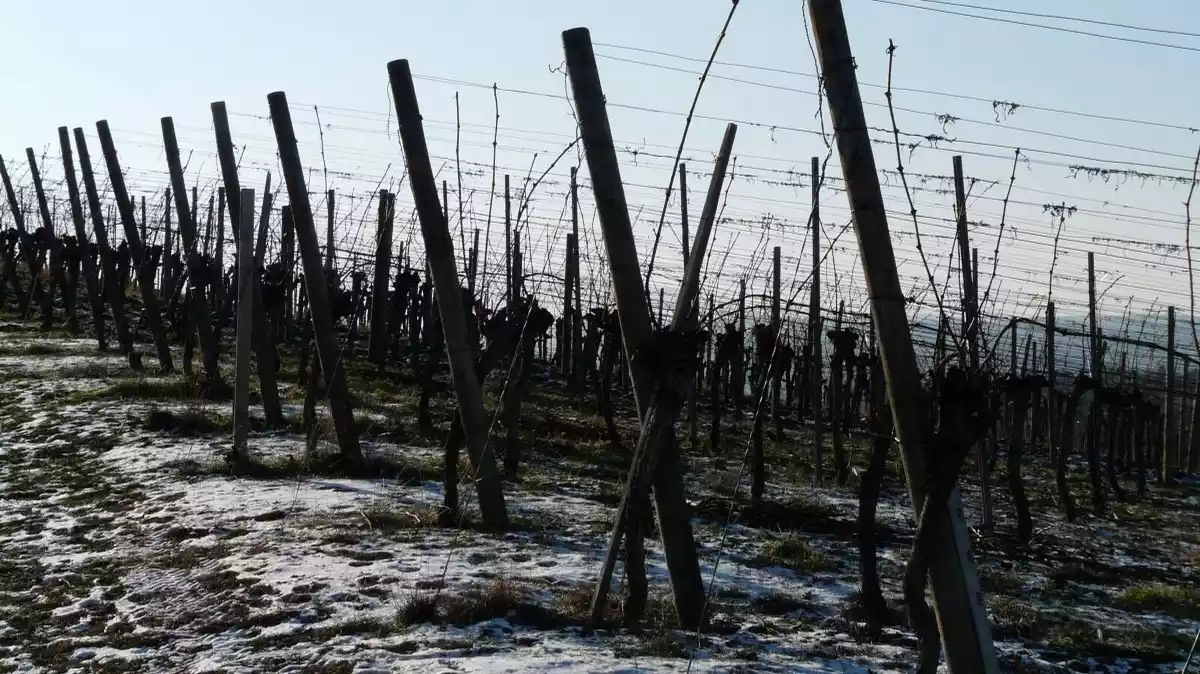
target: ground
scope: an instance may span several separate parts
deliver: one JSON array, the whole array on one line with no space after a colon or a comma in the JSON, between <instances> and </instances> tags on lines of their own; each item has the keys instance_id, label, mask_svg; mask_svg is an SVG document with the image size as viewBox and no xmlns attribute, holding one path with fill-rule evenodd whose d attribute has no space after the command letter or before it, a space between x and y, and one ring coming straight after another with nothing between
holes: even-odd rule
<instances>
[{"instance_id":1,"label":"ground","mask_svg":"<svg viewBox=\"0 0 1200 674\"><path fill-rule=\"evenodd\" d=\"M338 467L328 431L306 458L306 440L296 427L250 434L256 469L233 476L219 458L231 445L228 391L205 393L187 375L134 374L117 354L97 352L94 342L38 333L10 323L0 338L0 672L664 672L909 671L915 660L915 640L901 619L876 643L866 643L853 603L858 584L855 530L857 475L845 487L814 488L808 473L811 442L805 429L789 429L782 442L768 441L767 508L750 509L744 472L745 428L727 425L722 455L683 441L693 524L710 596L709 619L700 633L676 631L663 557L655 541L648 545L652 594L649 620L636 634L611 625L589 633L582 626L629 458L611 451L589 402L581 414L557 381L541 375L523 411L523 434L531 452L522 479L504 488L513 527L505 533L485 532L471 503L457 525L440 525L440 446L449 417L449 395L437 398L434 432L417 430L415 390L402 376L350 367L368 469L353 475ZM1001 460L995 493L996 528L971 536L1003 669L1007 671L1178 671L1196 634L1200 595L1194 584L1200 557L1200 491L1189 483L1153 488L1145 500L1110 506L1104 515L1064 522L1041 457L1027 470L1037 530L1029 547L1017 547ZM880 563L886 594L902 616L899 578L912 541L911 511L898 464L892 461L879 511ZM969 475L962 485L968 522L978 523L978 481ZM301 414L285 363L284 392L289 420ZM1073 487L1084 510L1091 510L1078 466ZM865 465L862 438L852 440L856 466ZM622 427L630 446L636 429Z\"/></svg>"}]
</instances>

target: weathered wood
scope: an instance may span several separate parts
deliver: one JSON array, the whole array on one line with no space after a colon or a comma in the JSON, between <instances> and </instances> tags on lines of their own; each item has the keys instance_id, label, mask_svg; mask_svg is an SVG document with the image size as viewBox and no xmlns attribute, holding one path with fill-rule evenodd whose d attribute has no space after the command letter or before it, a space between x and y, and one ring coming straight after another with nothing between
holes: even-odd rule
<instances>
[{"instance_id":1,"label":"weathered wood","mask_svg":"<svg viewBox=\"0 0 1200 674\"><path fill-rule=\"evenodd\" d=\"M189 307L193 317L204 357L204 370L206 379L210 382L217 382L220 378L218 363L219 338L213 329L213 324L205 286L208 271L207 266L198 249L196 224L190 215L178 145L172 118L164 116L161 121L165 152L173 191L175 196L175 204L187 267L187 274L190 292Z\"/></svg>"},{"instance_id":2,"label":"weathered wood","mask_svg":"<svg viewBox=\"0 0 1200 674\"><path fill-rule=\"evenodd\" d=\"M476 485L482 519L490 526L502 528L508 524L505 502L494 453L488 441L488 420L484 411L482 394L475 371L474 345L469 343L466 319L448 223L439 206L434 175L431 167L416 94L409 65L405 59L388 63L388 73L397 114L400 135L408 167L410 187L420 224L441 318L454 388L470 457L477 477Z\"/></svg>"},{"instance_id":3,"label":"weathered wood","mask_svg":"<svg viewBox=\"0 0 1200 674\"><path fill-rule=\"evenodd\" d=\"M361 462L361 452L352 409L350 404L340 352L335 338L326 282L321 263L319 247L306 185L285 92L275 92L267 96L279 153L279 157L286 183L303 266L311 320L330 410L340 450L344 458L354 463ZM233 192L227 189L229 200L233 201ZM240 223L232 223L237 231Z\"/></svg>"},{"instance_id":4,"label":"weathered wood","mask_svg":"<svg viewBox=\"0 0 1200 674\"><path fill-rule=\"evenodd\" d=\"M1099 418L1097 407L1093 396L1092 411L1088 418L1087 437L1087 454L1092 491L1094 511L1098 514L1103 511L1105 493L1101 475L1099 440ZM1102 373L1102 342L1098 333L1094 260L1094 253L1088 252L1088 276L1091 379L1097 390L1103 386L1104 380Z\"/></svg>"},{"instance_id":5,"label":"weathered wood","mask_svg":"<svg viewBox=\"0 0 1200 674\"><path fill-rule=\"evenodd\" d=\"M265 308L262 304L261 279L258 270L263 269L269 231L269 224L273 198L271 191L271 174L267 173L265 182L262 208L254 251L252 302L253 348L255 352L265 423L266 427L277 427L282 425L283 417L277 382L277 370L278 356L275 350L272 333Z\"/></svg>"},{"instance_id":6,"label":"weathered wood","mask_svg":"<svg viewBox=\"0 0 1200 674\"><path fill-rule=\"evenodd\" d=\"M961 155L956 155L952 158L956 203L956 236L959 246L962 291L963 325L962 333L966 341L969 357L968 364L971 372L977 372L979 367L978 346L977 338L979 325L975 283L975 278L971 270L971 251L966 209L966 198Z\"/></svg>"},{"instance_id":7,"label":"weathered wood","mask_svg":"<svg viewBox=\"0 0 1200 674\"><path fill-rule=\"evenodd\" d=\"M236 326L235 367L235 380L233 402L233 443L231 459L241 464L248 458L247 443L249 428L249 382L251 374L251 360L254 309L254 230L253 226L255 193L253 189L242 189L240 195L241 210L239 220L241 224L238 235L238 302Z\"/></svg>"},{"instance_id":8,"label":"weathered wood","mask_svg":"<svg viewBox=\"0 0 1200 674\"><path fill-rule=\"evenodd\" d=\"M106 227L101 213L102 209L84 134L82 128L74 128L73 133L79 156L80 168L95 236L100 264L105 276L101 284L113 316L113 320L122 353L129 359L131 369L138 370L142 368L141 358L134 348L133 339L124 310L124 297L116 275L116 269L108 239Z\"/></svg>"},{"instance_id":9,"label":"weathered wood","mask_svg":"<svg viewBox=\"0 0 1200 674\"><path fill-rule=\"evenodd\" d=\"M564 31L562 37L568 73L579 119L579 125L606 247L623 337L624 350L628 354L648 353L653 337L626 200L606 111L604 98L589 32L585 27ZM673 431L665 434L654 476L654 493L663 544L678 614L685 625L697 625L703 616L704 588L684 494L678 444ZM629 357L639 420L646 420L656 375L650 358ZM618 512L617 523L624 519Z\"/></svg>"},{"instance_id":10,"label":"weathered wood","mask_svg":"<svg viewBox=\"0 0 1200 674\"><path fill-rule=\"evenodd\" d=\"M0 178L3 182L6 196L18 235L18 246L29 273L31 281L28 292L17 288L20 312L23 318L27 318L31 299L36 298L40 299L41 295L45 291L41 282L40 269L33 240L26 226L22 209L15 192L2 156L0 156Z\"/></svg>"},{"instance_id":11,"label":"weathered wood","mask_svg":"<svg viewBox=\"0 0 1200 674\"><path fill-rule=\"evenodd\" d=\"M1176 391L1176 367L1175 352L1176 314L1174 306L1169 306L1167 312L1167 355L1164 403L1163 454L1160 460L1160 481L1164 483L1172 481L1179 466L1178 421Z\"/></svg>"},{"instance_id":12,"label":"weathered wood","mask_svg":"<svg viewBox=\"0 0 1200 674\"><path fill-rule=\"evenodd\" d=\"M505 251L505 302L511 304L515 298L512 283L512 232L511 209L510 175L504 174L504 201Z\"/></svg>"},{"instance_id":13,"label":"weathered wood","mask_svg":"<svg viewBox=\"0 0 1200 674\"><path fill-rule=\"evenodd\" d=\"M151 271L144 263L144 250L136 225L132 202L129 197L110 131L106 120L99 120L96 125L110 180L110 185L117 204L131 258L136 266L138 283L143 307L143 317L152 335L161 369L164 373L173 371L172 358Z\"/></svg>"},{"instance_id":14,"label":"weathered wood","mask_svg":"<svg viewBox=\"0 0 1200 674\"><path fill-rule=\"evenodd\" d=\"M379 207L374 268L368 359L380 368L384 366L387 342L387 329L388 285L391 269L392 230L394 221L394 203L388 190L381 190L379 194Z\"/></svg>"},{"instance_id":15,"label":"weathered wood","mask_svg":"<svg viewBox=\"0 0 1200 674\"><path fill-rule=\"evenodd\" d=\"M773 249L771 327L774 338L774 347L770 357L769 371L771 375L771 414L776 436L776 443L782 441L783 435L781 411L782 406L781 395L781 382L782 374L779 364L779 357L783 339L781 317L781 247L776 245Z\"/></svg>"},{"instance_id":16,"label":"weathered wood","mask_svg":"<svg viewBox=\"0 0 1200 674\"><path fill-rule=\"evenodd\" d=\"M809 316L809 335L811 354L810 366L811 390L810 394L812 410L813 428L813 462L815 483L820 486L823 482L824 449L823 444L823 373L824 367L822 351L823 337L820 311L821 299L820 245L821 233L821 224L819 204L821 175L819 158L811 157L811 188L812 211L811 215L812 265Z\"/></svg>"},{"instance_id":17,"label":"weathered wood","mask_svg":"<svg viewBox=\"0 0 1200 674\"><path fill-rule=\"evenodd\" d=\"M94 258L87 251L89 240L87 235L78 185L75 172L70 135L66 126L58 127L61 154L64 166L64 177L66 181L74 231L80 248L80 256L91 308L94 328L100 351L107 351L107 341L104 312L104 295L101 290Z\"/></svg>"},{"instance_id":18,"label":"weathered wood","mask_svg":"<svg viewBox=\"0 0 1200 674\"><path fill-rule=\"evenodd\" d=\"M1059 395L1056 387L1057 375L1057 367L1055 346L1056 328L1055 304L1051 301L1047 303L1046 312L1045 344L1044 348L1047 385L1047 418L1050 453L1050 460L1052 465L1056 463L1058 449L1058 405Z\"/></svg>"},{"instance_id":19,"label":"weathered wood","mask_svg":"<svg viewBox=\"0 0 1200 674\"><path fill-rule=\"evenodd\" d=\"M35 154L33 148L29 146L26 150L27 162L34 187L36 199L46 241L41 245L53 245L54 228ZM42 329L49 329L53 322L53 292L57 283L55 271L51 261L48 279L49 281L40 296L40 301L42 316ZM43 261L38 259L39 268L43 265Z\"/></svg>"},{"instance_id":20,"label":"weathered wood","mask_svg":"<svg viewBox=\"0 0 1200 674\"><path fill-rule=\"evenodd\" d=\"M335 190L329 189L326 195L326 235L325 258L325 267L326 271L333 271L334 267L335 252L334 235L334 228L336 201L336 195Z\"/></svg>"},{"instance_id":21,"label":"weathered wood","mask_svg":"<svg viewBox=\"0 0 1200 674\"><path fill-rule=\"evenodd\" d=\"M920 520L926 493L928 469L925 447L925 419L922 390L906 312L905 296L899 282L886 216L840 0L810 0L809 7L815 40L856 233L882 357L892 412L916 520ZM949 669L956 673L997 674L999 668L975 567L971 557L958 487L953 488L931 534L936 544L928 560L933 597Z\"/></svg>"}]
</instances>

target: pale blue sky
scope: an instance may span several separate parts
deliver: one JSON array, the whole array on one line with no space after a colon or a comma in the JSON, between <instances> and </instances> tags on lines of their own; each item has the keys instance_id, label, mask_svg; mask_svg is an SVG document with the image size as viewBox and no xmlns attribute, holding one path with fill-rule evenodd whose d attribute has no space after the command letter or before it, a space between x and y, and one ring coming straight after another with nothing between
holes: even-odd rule
<instances>
[{"instance_id":1,"label":"pale blue sky","mask_svg":"<svg viewBox=\"0 0 1200 674\"><path fill-rule=\"evenodd\" d=\"M290 95L306 165L321 168L312 104L320 105L332 188L362 195L397 177L403 160L390 125L385 63L407 57L415 74L462 81L459 85L420 80L416 83L437 168L454 154L454 93L461 94L462 139L468 219L485 226L490 176L492 108L492 91L465 82L562 95L560 31L579 25L591 27L594 41L684 55L701 63L599 46L601 72L609 102L683 113L696 88L694 75L603 58L612 56L696 71L702 67L730 5L723 1L506 2L216 1L205 3L97 2L8 2L0 27L10 66L0 70L6 100L0 150L9 164L23 164L24 147L48 148L57 162L57 125L83 126L92 138L96 119L109 119L135 190L152 194L164 185L159 117L174 115L184 153L195 150L189 179L210 180L214 162L208 103L227 100L236 143L247 143L246 166L273 167L273 141L266 115L266 93L282 89ZM886 82L888 38L897 42L896 86L1199 127L1200 94L1190 84L1200 53L1128 44L938 14L862 0L844 0L861 82ZM1058 270L1072 279L1081 277L1089 247L1097 252L1109 312L1121 312L1130 296L1138 312L1155 300L1187 306L1181 255L1160 264L1161 254L1144 248L1091 243L1093 237L1119 237L1182 245L1184 186L1101 185L1040 162L1110 164L1030 152L1036 163L1018 170L997 286L1011 294L1001 312L1018 313L1043 288L1053 230L1040 204L1062 201L1098 212L1077 214L1065 227ZM752 287L765 287L759 225L765 217L787 222L767 235L764 246L783 245L787 277L802 281L808 266L802 227L808 212L808 189L767 183L786 179L789 168L806 173L811 155L825 155L820 135L784 129L817 130L816 97L807 94L712 79L705 88L696 120L688 144L692 171L706 171L726 118L763 124L742 127L734 151L747 174L734 184L726 215L734 220L713 241L719 255L737 239L721 273L718 302L748 268ZM897 113L903 132L943 134L933 113L964 118L944 131L961 143L918 149L905 160L909 170L948 175L954 151L963 153L967 174L1002 184L972 189L971 218L997 223L1014 146L1157 167L1145 171L1186 177L1200 136L1187 132L1019 109L998 128L964 121L994 122L992 105L900 90L895 105L928 114ZM641 152L620 157L633 210L645 206L637 228L645 259L669 173L670 157L682 131L683 117L613 107L610 112L617 144ZM741 0L718 60L814 73L798 0ZM519 188L536 150L535 177L573 136L565 101L501 91L499 165ZM977 4L1200 32L1200 6L1189 0L1058 0L1054 2L979 0ZM570 155L539 189L530 230L534 261L557 273L547 262L562 245L558 221ZM826 285L853 271L833 293L860 303L851 235L836 249ZM813 78L718 66L713 74L815 93ZM892 217L904 277L925 277L911 246L911 222ZM951 244L945 222L921 226L940 279ZM844 194L831 188L823 197L826 238L836 235L847 214ZM913 194L923 217L950 219L952 196L928 191ZM863 88L870 125L890 127L881 89ZM1148 153L1015 131L1013 127L1151 149ZM673 206L663 245L678 266L677 208ZM989 271L995 229L977 229L974 240ZM1086 290L1067 279L1053 291L1068 306ZM698 213L708 177L692 177L692 213ZM878 166L893 169L896 160L889 146L875 146ZM1200 39L1134 34L1143 38L1200 46ZM884 190L894 210L907 211L900 190ZM52 182L62 170L52 161L44 171ZM355 243L370 241L370 222ZM442 173L454 184L453 162Z\"/></svg>"}]
</instances>

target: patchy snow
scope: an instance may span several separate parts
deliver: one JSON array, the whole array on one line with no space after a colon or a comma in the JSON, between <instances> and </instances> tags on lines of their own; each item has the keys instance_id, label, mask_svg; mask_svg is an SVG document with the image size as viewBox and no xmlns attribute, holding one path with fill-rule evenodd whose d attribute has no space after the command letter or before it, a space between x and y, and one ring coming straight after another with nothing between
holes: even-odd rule
<instances>
[{"instance_id":1,"label":"patchy snow","mask_svg":"<svg viewBox=\"0 0 1200 674\"><path fill-rule=\"evenodd\" d=\"M767 487L769 501L800 503L829 533L799 533L813 552L831 561L828 569L798 571L765 561L766 547L792 533L785 522L772 527L725 520L733 479L710 458L690 457L689 474L697 475L695 531L705 582L714 581L713 628L701 635L668 630L644 635L608 630L589 633L567 625L536 629L512 614L460 626L398 623L396 617L417 597L462 595L504 582L537 606L552 607L588 591L597 573L615 508L582 458L534 455L529 464L545 467L546 475L505 489L513 531L500 533L435 526L428 517L442 502L438 481L296 476L284 479L250 479L211 470L230 440L221 434L182 435L146 430L145 419L154 410L227 419L229 404L200 401L88 398L120 381L163 382L171 378L130 375L120 357L99 354L85 339L5 346L0 364L5 389L0 408L0 565L0 669L23 672L86 671L105 664L149 671L224 672L300 671L419 672L706 672L885 672L907 670L915 658L914 639L901 627L887 628L882 644L861 644L844 612L858 585L853 523L858 501L853 491L812 488L780 472ZM1014 575L1011 601L1036 603L1035 612L1068 610L1073 618L1108 630L1155 629L1187 635L1195 624L1162 613L1132 613L1115 605L1110 584L1052 580L1055 565L1092 563L1142 576L1181 572L1181 559L1195 556L1200 543L1190 532L1200 500L1187 493L1171 503L1188 509L1160 532L1160 550L1123 524L1096 518L1069 525L1048 511L1032 558L1008 553L1000 542L977 550L986 571ZM879 505L878 519L890 533L880 549L880 567L890 597L911 543L910 509L903 491L894 484ZM389 442L378 437L364 439L365 452L414 469L438 468L439 447ZM996 645L1007 662L1049 670L1064 665L1040 640L1007 636ZM253 433L250 447L261 461L304 458L306 441L294 432ZM653 613L670 587L661 548L647 541ZM1084 664L1113 671L1170 669L1171 664L1142 665L1117 657L1097 657ZM1009 527L1003 489L995 489L999 528ZM963 492L971 518L978 488L968 480ZM465 500L473 497L468 482L460 486Z\"/></svg>"}]
</instances>

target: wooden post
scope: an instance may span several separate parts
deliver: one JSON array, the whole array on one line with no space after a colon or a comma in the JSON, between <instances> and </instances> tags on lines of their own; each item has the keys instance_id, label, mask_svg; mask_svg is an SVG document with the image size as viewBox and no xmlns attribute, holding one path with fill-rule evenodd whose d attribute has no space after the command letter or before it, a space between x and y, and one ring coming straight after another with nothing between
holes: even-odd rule
<instances>
[{"instance_id":1,"label":"wooden post","mask_svg":"<svg viewBox=\"0 0 1200 674\"><path fill-rule=\"evenodd\" d=\"M141 233L143 241L147 241L147 232L148 222L147 217L145 196L141 195L139 200L140 204L140 219Z\"/></svg>"},{"instance_id":2,"label":"wooden post","mask_svg":"<svg viewBox=\"0 0 1200 674\"><path fill-rule=\"evenodd\" d=\"M326 202L327 210L326 235L325 262L325 271L332 271L334 267L335 248L334 239L335 196L335 191L331 189L327 191L327 198Z\"/></svg>"},{"instance_id":3,"label":"wooden post","mask_svg":"<svg viewBox=\"0 0 1200 674\"><path fill-rule=\"evenodd\" d=\"M1056 327L1055 306L1052 301L1047 304L1046 313L1045 356L1048 387L1047 408L1047 417L1051 464L1055 466L1057 458L1059 430L1058 425L1058 395L1056 387L1056 376L1057 368L1055 347Z\"/></svg>"},{"instance_id":4,"label":"wooden post","mask_svg":"<svg viewBox=\"0 0 1200 674\"><path fill-rule=\"evenodd\" d=\"M279 151L279 158L284 173L305 275L305 284L316 345L323 375L330 411L341 452L345 458L354 463L362 462L358 436L346 387L341 358L334 334L328 296L329 291L321 264L320 251L304 176L285 93L275 92L268 96L271 117ZM228 191L229 200L233 202L233 191ZM235 231L240 227L234 222Z\"/></svg>"},{"instance_id":5,"label":"wooden post","mask_svg":"<svg viewBox=\"0 0 1200 674\"><path fill-rule=\"evenodd\" d=\"M688 265L690 253L687 178L686 164L680 161L678 168L680 185L679 190L680 203L682 255L685 271ZM698 390L704 380L702 370L690 385L686 404L689 445L694 451L698 445L698 425L697 402ZM710 342L718 337L714 327L710 331ZM719 419L720 409L713 409L714 418ZM714 391L712 398L719 405L719 396ZM718 386L717 382L714 378L712 386ZM710 313L710 324L713 319ZM716 451L715 445L711 450Z\"/></svg>"},{"instance_id":6,"label":"wooden post","mask_svg":"<svg viewBox=\"0 0 1200 674\"><path fill-rule=\"evenodd\" d=\"M98 345L101 351L107 350L107 342L104 315L104 301L94 260L87 250L89 240L86 231L81 202L74 166L70 137L67 127L61 125L58 129L62 159L64 166L64 176L67 186L74 230L80 249L80 255L87 288Z\"/></svg>"},{"instance_id":7,"label":"wooden post","mask_svg":"<svg viewBox=\"0 0 1200 674\"><path fill-rule=\"evenodd\" d=\"M1088 252L1088 277L1091 374L1096 390L1103 386L1101 345L1097 322L1097 303L1095 283L1094 253ZM1087 449L1094 508L1097 513L1102 512L1104 496L1104 487L1101 480L1099 442L1099 406L1095 404L1093 397L1092 410L1088 417Z\"/></svg>"},{"instance_id":8,"label":"wooden post","mask_svg":"<svg viewBox=\"0 0 1200 674\"><path fill-rule=\"evenodd\" d=\"M128 358L132 369L138 370L142 367L140 357L134 350L133 339L124 311L124 296L115 276L115 267L102 214L102 209L84 134L82 128L76 127L73 131L76 146L78 150L81 174L87 198L101 266L104 272L103 291L111 309L121 351Z\"/></svg>"},{"instance_id":9,"label":"wooden post","mask_svg":"<svg viewBox=\"0 0 1200 674\"><path fill-rule=\"evenodd\" d=\"M1197 376L1197 385L1193 392L1194 396L1192 403L1192 418L1190 428L1189 442L1187 446L1188 453L1187 464L1189 474L1195 474L1200 468L1200 376Z\"/></svg>"},{"instance_id":10,"label":"wooden post","mask_svg":"<svg viewBox=\"0 0 1200 674\"><path fill-rule=\"evenodd\" d=\"M401 140L408 166L409 180L426 250L426 254L442 322L451 374L468 449L477 479L476 485L482 519L491 526L504 529L508 522L504 497L494 454L488 442L488 420L484 411L482 394L475 370L474 345L468 342L467 325L448 222L439 208L435 179L431 167L417 99L408 62L404 59L388 63L388 73L395 104Z\"/></svg>"},{"instance_id":11,"label":"wooden post","mask_svg":"<svg viewBox=\"0 0 1200 674\"><path fill-rule=\"evenodd\" d=\"M780 398L781 388L781 373L776 366L777 359L783 338L781 331L781 246L775 246L773 250L773 270L771 324L771 329L775 340L775 344L768 369L771 374L771 406L772 422L776 432L776 442L782 441L781 402Z\"/></svg>"},{"instance_id":12,"label":"wooden post","mask_svg":"<svg viewBox=\"0 0 1200 674\"><path fill-rule=\"evenodd\" d=\"M823 482L823 389L822 385L824 365L822 350L823 339L821 313L820 241L821 235L821 224L819 204L821 178L819 157L811 157L811 190L812 212L811 216L812 264L809 319L809 336L811 347L810 376L812 389L810 394L813 418L813 459L815 483L820 486Z\"/></svg>"},{"instance_id":13,"label":"wooden post","mask_svg":"<svg viewBox=\"0 0 1200 674\"><path fill-rule=\"evenodd\" d=\"M1179 465L1178 458L1178 423L1176 393L1176 370L1175 347L1176 318L1174 306L1169 306L1168 311L1166 378L1164 436L1161 480L1164 484L1172 481Z\"/></svg>"},{"instance_id":14,"label":"wooden post","mask_svg":"<svg viewBox=\"0 0 1200 674\"><path fill-rule=\"evenodd\" d=\"M175 203L188 271L187 275L191 293L190 308L195 321L203 354L205 377L210 382L217 382L220 378L218 367L219 340L213 329L213 324L204 283L206 277L205 264L197 248L197 232L195 222L190 216L182 167L172 117L162 117L161 122L165 152L173 191L175 195Z\"/></svg>"},{"instance_id":15,"label":"wooden post","mask_svg":"<svg viewBox=\"0 0 1200 674\"><path fill-rule=\"evenodd\" d=\"M573 265L576 242L574 233L568 233L566 239L566 272L564 280L561 340L559 350L562 373L570 382L573 360L572 355L574 347L572 339L574 331L573 323L579 319L573 315L572 306L575 271Z\"/></svg>"},{"instance_id":16,"label":"wooden post","mask_svg":"<svg viewBox=\"0 0 1200 674\"><path fill-rule=\"evenodd\" d=\"M1178 415L1177 465L1179 471L1191 474L1188 470L1188 449L1190 445L1189 406L1191 402L1189 394L1190 388L1190 361L1184 359L1182 363L1182 376L1179 388L1181 395L1179 396Z\"/></svg>"},{"instance_id":17,"label":"wooden post","mask_svg":"<svg viewBox=\"0 0 1200 674\"><path fill-rule=\"evenodd\" d=\"M581 241L579 233L578 212L579 214L578 196L577 167L570 167L570 195L572 214L571 219L574 244L572 265L573 269L574 317L572 325L573 367L577 396L577 405L581 408L583 403L587 369L583 362L583 317L581 295L581 273L580 256Z\"/></svg>"},{"instance_id":18,"label":"wooden post","mask_svg":"<svg viewBox=\"0 0 1200 674\"><path fill-rule=\"evenodd\" d=\"M514 299L514 292L512 284L513 273L512 268L512 234L511 211L510 177L507 173L504 177L505 241L505 297L506 303L511 304Z\"/></svg>"},{"instance_id":19,"label":"wooden post","mask_svg":"<svg viewBox=\"0 0 1200 674\"><path fill-rule=\"evenodd\" d=\"M296 251L295 246L295 227L290 205L282 205L281 210L281 260L284 267L285 277L289 283L283 314L284 327L283 334L285 339L290 340L295 334L296 290L291 287L291 281L295 276Z\"/></svg>"},{"instance_id":20,"label":"wooden post","mask_svg":"<svg viewBox=\"0 0 1200 674\"><path fill-rule=\"evenodd\" d=\"M745 382L745 341L746 295L746 281L743 277L739 282L738 312L737 316L738 324L738 340L735 365L736 369L734 398L735 414L736 418L740 420L744 411Z\"/></svg>"},{"instance_id":21,"label":"wooden post","mask_svg":"<svg viewBox=\"0 0 1200 674\"><path fill-rule=\"evenodd\" d=\"M164 194L163 210L164 214L164 223L162 253L163 264L160 277L162 288L173 288L172 267L171 263L173 236L172 232L171 207L172 196L170 187L167 187Z\"/></svg>"},{"instance_id":22,"label":"wooden post","mask_svg":"<svg viewBox=\"0 0 1200 674\"><path fill-rule=\"evenodd\" d=\"M568 73L579 119L579 124L609 261L626 355L644 352L652 346L653 337L631 224L589 32L585 27L564 31L562 37ZM684 625L699 624L704 608L704 587L684 493L677 437L671 429L659 451L657 469L653 471L655 500L666 561L673 589L677 613ZM651 390L655 387L656 374L649 359L630 358L635 400L641 422L646 422ZM617 513L618 527L624 515Z\"/></svg>"},{"instance_id":23,"label":"wooden post","mask_svg":"<svg viewBox=\"0 0 1200 674\"><path fill-rule=\"evenodd\" d=\"M955 155L952 159L956 201L956 224L962 281L963 335L967 343L970 373L977 372L979 367L977 336L978 332L978 312L975 304L976 292L974 286L974 276L971 270L971 251L967 221L965 189L961 156Z\"/></svg>"},{"instance_id":24,"label":"wooden post","mask_svg":"<svg viewBox=\"0 0 1200 674\"><path fill-rule=\"evenodd\" d=\"M43 287L41 275L41 264L35 252L36 246L33 238L26 226L23 210L16 196L2 157L0 157L0 177L3 181L10 208L19 235L19 247L29 272L31 282L29 291L19 294L22 317L27 319L30 308L30 299L40 299L48 290Z\"/></svg>"},{"instance_id":25,"label":"wooden post","mask_svg":"<svg viewBox=\"0 0 1200 674\"><path fill-rule=\"evenodd\" d=\"M240 195L241 212L239 218L240 225L238 239L238 302L236 326L236 344L235 381L233 407L234 423L232 460L241 463L247 459L247 441L249 430L249 381L251 374L251 357L253 329L254 275L254 203L255 195L253 189L242 189ZM185 243L191 256L193 248Z\"/></svg>"},{"instance_id":26,"label":"wooden post","mask_svg":"<svg viewBox=\"0 0 1200 674\"><path fill-rule=\"evenodd\" d=\"M478 267L478 260L480 252L479 247L480 232L477 228L473 230L473 243L470 252L470 264L468 272L468 287L473 297L475 296L476 283Z\"/></svg>"},{"instance_id":27,"label":"wooden post","mask_svg":"<svg viewBox=\"0 0 1200 674\"><path fill-rule=\"evenodd\" d=\"M379 192L379 207L372 295L369 347L369 361L380 367L384 366L387 342L386 330L388 307L388 289L391 265L392 232L394 217L391 196L387 189Z\"/></svg>"},{"instance_id":28,"label":"wooden post","mask_svg":"<svg viewBox=\"0 0 1200 674\"><path fill-rule=\"evenodd\" d=\"M870 140L860 98L854 64L840 0L810 0L809 8L849 201L861 253L861 262L872 307L895 426L915 515L919 518L925 495L927 473L924 430L926 410L906 313L905 295L900 285ZM945 517L938 517L929 567L934 603L949 669L955 673L997 674L999 668L977 574L971 558L959 491L956 487L949 497Z\"/></svg>"},{"instance_id":29,"label":"wooden post","mask_svg":"<svg viewBox=\"0 0 1200 674\"><path fill-rule=\"evenodd\" d=\"M217 271L217 276L213 280L213 301L214 311L223 312L225 307L224 266L225 226L225 198L223 186L218 186L218 198L216 243L213 252L214 265ZM215 319L218 327L218 339L220 334L220 330L224 323L224 317L219 312ZM265 311L260 298L255 303L261 308L256 310L256 314ZM255 281L256 288L259 282Z\"/></svg>"},{"instance_id":30,"label":"wooden post","mask_svg":"<svg viewBox=\"0 0 1200 674\"><path fill-rule=\"evenodd\" d=\"M162 372L173 372L172 358L153 281L144 264L144 249L137 230L132 201L129 197L110 131L106 120L99 120L96 126L109 175L111 189L116 200L131 258L138 271L137 276L143 307L144 319L152 335Z\"/></svg>"},{"instance_id":31,"label":"wooden post","mask_svg":"<svg viewBox=\"0 0 1200 674\"><path fill-rule=\"evenodd\" d=\"M267 173L263 194L263 202L254 253L252 296L253 347L256 354L257 371L259 378L265 425L269 427L275 427L282 424L283 418L277 383L277 358L270 326L262 300L261 287L261 280L256 270L264 267L264 263L272 205L271 174Z\"/></svg>"},{"instance_id":32,"label":"wooden post","mask_svg":"<svg viewBox=\"0 0 1200 674\"><path fill-rule=\"evenodd\" d=\"M1010 376L1015 377L1018 373L1017 361L1018 359L1018 320L1013 316L1010 320L1010 365L1009 370Z\"/></svg>"}]
</instances>

